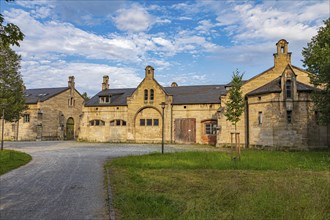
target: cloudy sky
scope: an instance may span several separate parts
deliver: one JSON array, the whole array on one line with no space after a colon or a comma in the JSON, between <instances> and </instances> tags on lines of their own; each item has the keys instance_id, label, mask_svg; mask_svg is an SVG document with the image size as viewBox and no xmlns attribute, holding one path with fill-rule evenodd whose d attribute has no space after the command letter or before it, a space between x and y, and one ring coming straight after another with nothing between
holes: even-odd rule
<instances>
[{"instance_id":1,"label":"cloudy sky","mask_svg":"<svg viewBox=\"0 0 330 220\"><path fill-rule=\"evenodd\" d=\"M289 43L289 49L292 53L292 61L295 66L302 67L301 52L323 23L329 16L329 8L330 0L292 1L214 1L210 0L192 1L151 1L128 1L122 0L96 1L88 0L80 1L48 0L7 2L0 0L0 9L6 20L19 26L26 37L19 48L13 48L22 56L21 71L27 88L67 86L68 76L74 75L76 79L76 87L81 93L86 92L91 96L101 90L102 75L109 75L111 88L127 88L136 87L143 78L145 66L152 65L155 69L155 77L161 85L168 86L174 81L181 85L220 84L228 83L235 68L245 73L244 78L247 79L258 74L272 66L276 42L284 37Z\"/></svg>"}]
</instances>

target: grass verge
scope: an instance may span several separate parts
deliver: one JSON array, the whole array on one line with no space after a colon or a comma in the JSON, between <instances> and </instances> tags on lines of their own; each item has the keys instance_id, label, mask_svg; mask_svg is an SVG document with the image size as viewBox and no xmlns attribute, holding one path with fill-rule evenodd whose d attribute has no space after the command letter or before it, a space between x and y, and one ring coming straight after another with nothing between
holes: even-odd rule
<instances>
[{"instance_id":1,"label":"grass verge","mask_svg":"<svg viewBox=\"0 0 330 220\"><path fill-rule=\"evenodd\" d=\"M241 161L236 162L230 160L230 155L222 152L186 152L162 155L158 154L121 158L109 161L105 166L109 169L113 196L113 202L117 219L330 219L330 152L277 152L244 150Z\"/></svg>"},{"instance_id":2,"label":"grass verge","mask_svg":"<svg viewBox=\"0 0 330 220\"><path fill-rule=\"evenodd\" d=\"M0 151L0 175L1 175L19 167L26 164L33 159L32 158L29 154L27 154L22 152L11 150L3 149L5 150Z\"/></svg>"}]
</instances>

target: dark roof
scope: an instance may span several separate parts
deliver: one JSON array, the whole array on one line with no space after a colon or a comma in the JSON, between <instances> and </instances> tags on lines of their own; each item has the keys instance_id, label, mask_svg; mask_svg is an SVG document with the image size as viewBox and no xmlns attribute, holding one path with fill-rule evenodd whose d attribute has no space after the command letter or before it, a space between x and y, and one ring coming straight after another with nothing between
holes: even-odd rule
<instances>
[{"instance_id":1,"label":"dark roof","mask_svg":"<svg viewBox=\"0 0 330 220\"><path fill-rule=\"evenodd\" d=\"M269 83L264 85L264 86L259 87L259 88L248 93L247 92L247 96L251 96L264 94L273 93L278 93L282 92L281 85L281 77L279 77ZM315 87L313 87L305 84L298 81L296 81L297 91L300 92L311 92L318 89Z\"/></svg>"},{"instance_id":2,"label":"dark roof","mask_svg":"<svg viewBox=\"0 0 330 220\"><path fill-rule=\"evenodd\" d=\"M135 90L135 88L129 88L125 89L110 89L104 90L98 93L85 103L85 106L89 107L94 106L120 106L127 105L127 97L131 96ZM104 103L100 104L99 101L99 97L106 96L108 96L111 95L111 103Z\"/></svg>"},{"instance_id":3,"label":"dark roof","mask_svg":"<svg viewBox=\"0 0 330 220\"><path fill-rule=\"evenodd\" d=\"M39 101L45 101L52 97L69 89L68 87L61 87L57 88L46 88L30 89L26 89L24 93L25 97L25 103L28 104L35 104Z\"/></svg>"},{"instance_id":4,"label":"dark roof","mask_svg":"<svg viewBox=\"0 0 330 220\"><path fill-rule=\"evenodd\" d=\"M164 88L167 92L169 95L173 95L173 104L205 104L220 103L220 99L219 99L221 95L225 95L226 93L225 85L201 85L199 86L186 86L170 87L166 87Z\"/></svg>"},{"instance_id":5,"label":"dark roof","mask_svg":"<svg viewBox=\"0 0 330 220\"><path fill-rule=\"evenodd\" d=\"M280 93L282 91L281 86L281 77L279 77L274 80L246 94L248 96L258 95L262 94L273 93Z\"/></svg>"},{"instance_id":6,"label":"dark roof","mask_svg":"<svg viewBox=\"0 0 330 220\"><path fill-rule=\"evenodd\" d=\"M202 85L200 86L189 86L167 87L163 87L164 91L169 95L173 95L173 100L172 104L205 104L220 103L219 97L226 94L225 85ZM96 106L120 106L127 105L127 97L131 96L135 90L135 88L128 88L126 89L110 89L102 91L97 94L88 101L86 102L85 106L89 107ZM99 97L107 96L111 94L111 103L105 103L99 104Z\"/></svg>"},{"instance_id":7,"label":"dark roof","mask_svg":"<svg viewBox=\"0 0 330 220\"><path fill-rule=\"evenodd\" d=\"M297 88L297 90L301 92L310 92L314 91L319 90L318 88L302 83L298 81L296 82Z\"/></svg>"}]
</instances>

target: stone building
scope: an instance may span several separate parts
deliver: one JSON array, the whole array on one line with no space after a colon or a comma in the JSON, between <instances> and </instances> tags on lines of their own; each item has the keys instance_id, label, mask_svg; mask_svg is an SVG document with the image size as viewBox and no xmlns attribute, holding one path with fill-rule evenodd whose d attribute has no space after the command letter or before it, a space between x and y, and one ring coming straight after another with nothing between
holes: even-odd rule
<instances>
[{"instance_id":1,"label":"stone building","mask_svg":"<svg viewBox=\"0 0 330 220\"><path fill-rule=\"evenodd\" d=\"M79 130L79 122L84 100L80 93L75 88L74 76L69 76L68 87L28 89L24 91L27 108L18 122L5 122L4 139L7 140L62 140L64 139L69 140L74 139L78 136Z\"/></svg>"},{"instance_id":2,"label":"stone building","mask_svg":"<svg viewBox=\"0 0 330 220\"><path fill-rule=\"evenodd\" d=\"M254 77L244 82L242 89L243 94L245 98L245 111L237 125L240 136L241 143L247 146L253 146L262 147L269 146L277 148L317 148L330 146L330 128L317 124L317 118L319 113L314 110L311 95L312 91L317 89L310 84L310 80L306 71L291 64L291 54L288 50L288 42L282 38L276 45L277 52L274 55L274 66ZM227 122L224 116L221 114L218 121L220 127L220 131L217 137L217 145L224 145L230 142L230 134L234 129L231 123ZM228 96L221 96L222 107L225 109L225 103Z\"/></svg>"},{"instance_id":3,"label":"stone building","mask_svg":"<svg viewBox=\"0 0 330 220\"><path fill-rule=\"evenodd\" d=\"M88 101L83 108L80 127L79 140L106 142L140 142L144 143L161 142L162 138L162 116L164 116L164 134L165 142L172 143L184 143L211 144L220 146L229 144L234 126L224 117L225 104L227 100L227 90L231 84L221 85L180 86L174 83L169 87L162 87L154 78L154 69L148 65L145 69L145 77L137 88L117 89L110 88L108 75L103 77L102 90ZM244 82L242 89L246 102L246 110L238 124L241 143L246 146L263 146L299 148L316 147L324 147L329 146L330 129L317 124L316 120L318 113L313 110L313 104L311 100L311 92L316 89L310 84L307 72L291 64L291 54L288 50L288 42L282 39L276 45L277 51L274 55L274 66L260 74Z\"/></svg>"},{"instance_id":4,"label":"stone building","mask_svg":"<svg viewBox=\"0 0 330 220\"><path fill-rule=\"evenodd\" d=\"M154 79L154 69L150 66L145 67L145 77L137 88L121 89L109 89L109 77L103 76L102 91L90 99L85 105L83 109L83 114L81 122L81 131L79 135L79 140L111 142L141 142L146 143L162 141L162 115L164 110L164 118L165 142L186 143L215 144L216 140L217 112L220 106L219 96L226 93L225 87L221 85L193 86L179 86L175 83L172 83L171 87L163 87ZM164 109L160 106L164 102Z\"/></svg>"}]
</instances>

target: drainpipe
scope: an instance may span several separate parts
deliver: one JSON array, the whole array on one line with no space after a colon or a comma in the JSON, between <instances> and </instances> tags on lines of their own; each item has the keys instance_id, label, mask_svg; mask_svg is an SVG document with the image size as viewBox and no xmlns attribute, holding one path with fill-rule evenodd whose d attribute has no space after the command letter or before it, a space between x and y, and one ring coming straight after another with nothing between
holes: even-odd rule
<instances>
[{"instance_id":1,"label":"drainpipe","mask_svg":"<svg viewBox=\"0 0 330 220\"><path fill-rule=\"evenodd\" d=\"M171 110L170 119L171 123L170 124L170 142L172 145L173 141L173 104L171 104Z\"/></svg>"}]
</instances>

